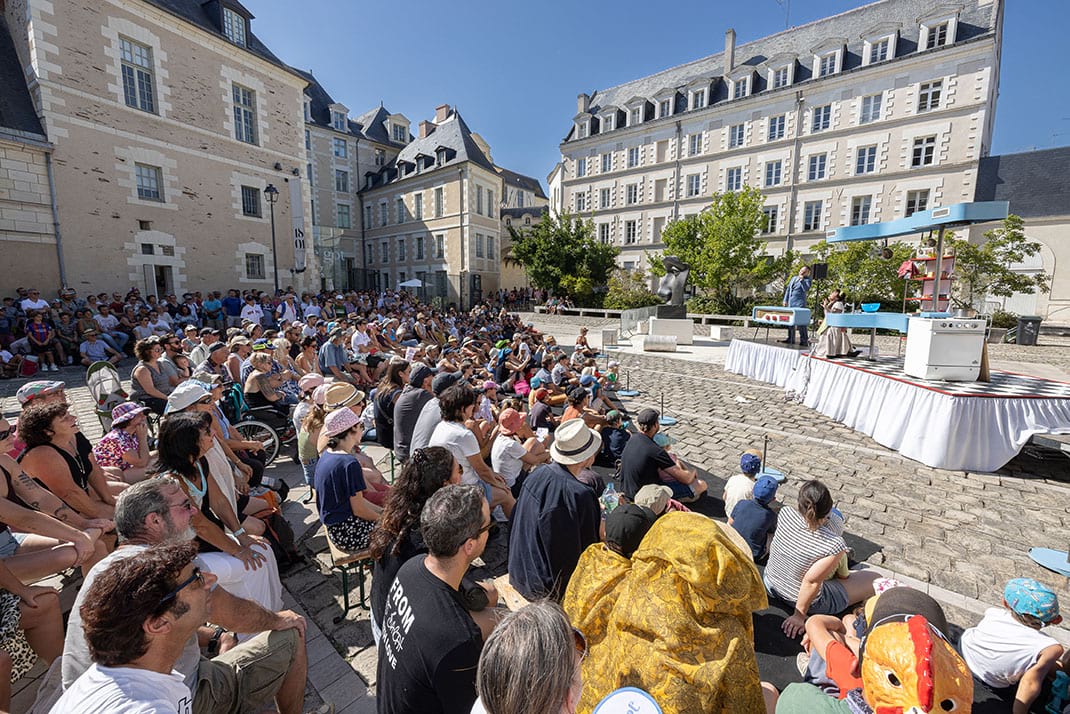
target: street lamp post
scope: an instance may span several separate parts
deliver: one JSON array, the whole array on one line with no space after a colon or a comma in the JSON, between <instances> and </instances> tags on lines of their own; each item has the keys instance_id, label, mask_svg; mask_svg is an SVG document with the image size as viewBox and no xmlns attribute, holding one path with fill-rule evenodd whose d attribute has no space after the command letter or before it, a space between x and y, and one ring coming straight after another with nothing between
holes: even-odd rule
<instances>
[{"instance_id":1,"label":"street lamp post","mask_svg":"<svg viewBox=\"0 0 1070 714\"><path fill-rule=\"evenodd\" d=\"M276 242L276 235L274 209L278 198L279 191L273 184L270 184L264 189L264 193L270 206L270 217L274 286L274 293L277 297L279 291L278 262Z\"/></svg>"}]
</instances>

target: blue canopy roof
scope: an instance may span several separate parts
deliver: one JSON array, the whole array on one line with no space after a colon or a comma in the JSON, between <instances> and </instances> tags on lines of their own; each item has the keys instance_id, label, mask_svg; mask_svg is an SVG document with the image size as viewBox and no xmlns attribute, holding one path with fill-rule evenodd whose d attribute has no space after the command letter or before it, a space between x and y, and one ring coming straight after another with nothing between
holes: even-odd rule
<instances>
[{"instance_id":1,"label":"blue canopy roof","mask_svg":"<svg viewBox=\"0 0 1070 714\"><path fill-rule=\"evenodd\" d=\"M905 218L880 223L843 227L827 231L826 242L834 243L869 240L881 240L910 234L927 232L931 230L1001 220L1007 217L1009 212L1009 203L1005 201L963 203L917 212Z\"/></svg>"}]
</instances>

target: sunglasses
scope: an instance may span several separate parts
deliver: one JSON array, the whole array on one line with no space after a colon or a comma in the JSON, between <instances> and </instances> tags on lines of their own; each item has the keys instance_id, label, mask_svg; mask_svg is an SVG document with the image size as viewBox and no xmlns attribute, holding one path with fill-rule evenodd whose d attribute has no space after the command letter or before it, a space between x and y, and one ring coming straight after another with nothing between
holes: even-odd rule
<instances>
[{"instance_id":1,"label":"sunglasses","mask_svg":"<svg viewBox=\"0 0 1070 714\"><path fill-rule=\"evenodd\" d=\"M11 426L1 431L0 432L0 441L3 441L10 437L15 431L15 427Z\"/></svg>"},{"instance_id":2,"label":"sunglasses","mask_svg":"<svg viewBox=\"0 0 1070 714\"><path fill-rule=\"evenodd\" d=\"M575 651L576 651L580 661L582 663L587 655L588 649L587 641L583 633L577 628L573 627L572 632Z\"/></svg>"},{"instance_id":3,"label":"sunglasses","mask_svg":"<svg viewBox=\"0 0 1070 714\"><path fill-rule=\"evenodd\" d=\"M198 567L194 567L192 574L188 579L177 585L178 586L159 601L161 605L177 597L180 592L195 581L199 581L202 588L205 587L205 581L202 572Z\"/></svg>"}]
</instances>

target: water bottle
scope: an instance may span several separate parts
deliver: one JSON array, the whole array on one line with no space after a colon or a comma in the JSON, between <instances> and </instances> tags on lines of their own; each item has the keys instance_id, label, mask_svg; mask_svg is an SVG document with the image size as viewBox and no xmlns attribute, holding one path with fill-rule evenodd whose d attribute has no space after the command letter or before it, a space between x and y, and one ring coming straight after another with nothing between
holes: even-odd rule
<instances>
[{"instance_id":1,"label":"water bottle","mask_svg":"<svg viewBox=\"0 0 1070 714\"><path fill-rule=\"evenodd\" d=\"M600 498L600 500L606 514L611 513L619 504L620 496L616 491L614 482L610 482L605 489Z\"/></svg>"}]
</instances>

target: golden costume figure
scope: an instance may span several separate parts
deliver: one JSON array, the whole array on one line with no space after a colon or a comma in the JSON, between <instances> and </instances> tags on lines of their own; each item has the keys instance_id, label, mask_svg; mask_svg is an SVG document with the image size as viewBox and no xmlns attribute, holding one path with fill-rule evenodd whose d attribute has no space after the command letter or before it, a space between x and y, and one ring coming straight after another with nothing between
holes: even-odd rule
<instances>
[{"instance_id":1,"label":"golden costume figure","mask_svg":"<svg viewBox=\"0 0 1070 714\"><path fill-rule=\"evenodd\" d=\"M746 552L713 521L697 513L672 512L658 519L630 561L595 543L583 553L568 586L563 605L574 626L586 635L589 647L583 670L585 685L578 712L588 714L602 697L618 688L631 685L649 692L667 714L762 713L764 706L754 648L752 612L768 607L762 579Z\"/></svg>"}]
</instances>

